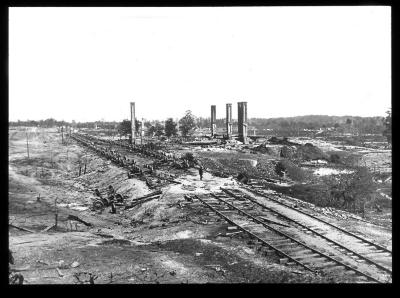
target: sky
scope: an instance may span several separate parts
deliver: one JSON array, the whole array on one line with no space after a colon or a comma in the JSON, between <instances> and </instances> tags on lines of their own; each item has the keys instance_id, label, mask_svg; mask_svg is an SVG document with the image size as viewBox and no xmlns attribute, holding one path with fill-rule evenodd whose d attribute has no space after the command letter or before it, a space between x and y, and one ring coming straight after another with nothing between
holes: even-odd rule
<instances>
[{"instance_id":1,"label":"sky","mask_svg":"<svg viewBox=\"0 0 400 298\"><path fill-rule=\"evenodd\" d=\"M150 120L182 117L187 109L196 116L210 117L210 105L216 105L217 118L225 118L225 103L232 103L233 118L237 118L237 102L247 101L248 118L266 118L308 115L322 115L383 116L391 106L391 8L387 6L314 7L253 7L131 8L9 7L9 120L37 120L49 118L68 121L120 121L130 118L130 102L136 102L136 117Z\"/></svg>"}]
</instances>

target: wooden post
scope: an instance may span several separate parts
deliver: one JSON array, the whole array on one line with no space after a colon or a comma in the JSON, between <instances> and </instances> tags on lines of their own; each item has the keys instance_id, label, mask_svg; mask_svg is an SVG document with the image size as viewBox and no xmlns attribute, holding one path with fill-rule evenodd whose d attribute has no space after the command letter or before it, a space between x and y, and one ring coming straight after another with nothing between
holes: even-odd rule
<instances>
[{"instance_id":1,"label":"wooden post","mask_svg":"<svg viewBox=\"0 0 400 298\"><path fill-rule=\"evenodd\" d=\"M26 136L27 150L28 160L29 158L29 149L28 136L28 132L26 129Z\"/></svg>"},{"instance_id":2,"label":"wooden post","mask_svg":"<svg viewBox=\"0 0 400 298\"><path fill-rule=\"evenodd\" d=\"M62 144L64 144L63 131L63 126L61 126L62 140Z\"/></svg>"},{"instance_id":3,"label":"wooden post","mask_svg":"<svg viewBox=\"0 0 400 298\"><path fill-rule=\"evenodd\" d=\"M81 163L79 166L79 172L78 176L82 175L81 174Z\"/></svg>"},{"instance_id":4,"label":"wooden post","mask_svg":"<svg viewBox=\"0 0 400 298\"><path fill-rule=\"evenodd\" d=\"M55 223L54 228L57 229L58 221L58 216L57 201L57 197L55 200Z\"/></svg>"},{"instance_id":5,"label":"wooden post","mask_svg":"<svg viewBox=\"0 0 400 298\"><path fill-rule=\"evenodd\" d=\"M86 174L86 161L85 163L84 170L84 174Z\"/></svg>"},{"instance_id":6,"label":"wooden post","mask_svg":"<svg viewBox=\"0 0 400 298\"><path fill-rule=\"evenodd\" d=\"M143 128L144 120L142 117L142 120L140 130L141 142L141 146L143 143Z\"/></svg>"}]
</instances>

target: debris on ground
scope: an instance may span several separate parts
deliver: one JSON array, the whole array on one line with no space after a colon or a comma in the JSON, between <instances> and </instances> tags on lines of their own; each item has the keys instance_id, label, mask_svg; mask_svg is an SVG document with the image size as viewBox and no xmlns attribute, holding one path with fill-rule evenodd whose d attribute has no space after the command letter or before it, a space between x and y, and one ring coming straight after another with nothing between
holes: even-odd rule
<instances>
[{"instance_id":1,"label":"debris on ground","mask_svg":"<svg viewBox=\"0 0 400 298\"><path fill-rule=\"evenodd\" d=\"M134 146L124 139L118 141L110 136L99 137L99 132L88 133L89 146L84 146L71 138L69 144L61 144L59 134L52 129L38 128L30 137L31 152L29 163L23 151L26 145L25 134L10 132L9 178L10 248L18 253L8 257L11 261L16 255L23 255L17 266L10 268L10 283L21 283L28 280L30 284L53 283L105 284L110 283L190 283L295 282L330 282L329 278L292 268L288 260L263 249L233 222L229 223L206 208L195 197L219 191L221 187L263 189L275 199L301 211L306 210L375 240L391 248L391 231L383 226L366 225L365 219L355 214L328 207L319 207L296 198L296 192L287 196L271 187L278 184L282 189L310 182L295 179L309 171L303 167L307 159L319 158L312 164L331 166L318 144L277 137L263 143L245 144L235 140L218 140L217 144L196 140L192 145L185 147L181 143L169 140ZM259 220L273 227L298 234L285 220L268 215L259 216ZM391 222L386 206L379 201L375 206L371 204L375 216ZM245 197L238 197L232 203L246 208L246 212L256 215L260 208L246 203ZM277 162L282 162L285 174L279 175L276 171ZM201 164L205 169L203 178L200 182L197 168ZM234 217L239 215L227 207L226 212ZM385 175L377 181L392 183ZM56 213L58 217L58 226L53 222ZM87 165L86 171L78 168L83 164ZM73 231L71 223L80 224ZM96 146L104 152L94 151ZM24 271L24 276L14 277Z\"/></svg>"}]
</instances>

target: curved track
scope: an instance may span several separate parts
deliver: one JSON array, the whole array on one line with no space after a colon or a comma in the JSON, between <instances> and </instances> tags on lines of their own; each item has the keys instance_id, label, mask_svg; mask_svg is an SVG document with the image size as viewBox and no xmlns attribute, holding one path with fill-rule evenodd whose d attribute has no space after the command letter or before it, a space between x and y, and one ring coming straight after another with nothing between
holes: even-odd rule
<instances>
[{"instance_id":1,"label":"curved track","mask_svg":"<svg viewBox=\"0 0 400 298\"><path fill-rule=\"evenodd\" d=\"M287 217L281 216L275 211L268 210L278 215L278 219L285 219L279 222L272 220L271 216L265 212L266 208L248 196L235 189L228 189L222 188L223 193L211 193L205 197L195 196L199 201L209 208L215 213L231 224L238 227L242 231L269 249L275 252L288 261L288 264L292 264L300 266L311 271L318 271L328 274L335 274L338 272L344 276L346 281L350 278L354 281L359 282L387 282L387 274L391 274L391 270L374 262L374 261L333 240L313 229ZM337 254L320 249L315 245L310 245L295 234L288 232L290 229L285 227L302 229L312 233L314 237L318 236L329 245L337 247L342 252ZM358 268L358 262L366 263L374 269L366 271ZM255 212L254 205L261 206L264 212ZM339 255L343 256L343 252L348 254L347 260L343 260ZM357 259L352 262L348 262L350 255Z\"/></svg>"},{"instance_id":2,"label":"curved track","mask_svg":"<svg viewBox=\"0 0 400 298\"><path fill-rule=\"evenodd\" d=\"M318 217L298 209L291 206L280 201L276 199L271 196L264 193L258 189L256 189L253 187L249 187L245 186L244 188L258 195L268 199L275 202L276 203L296 211L314 219L331 227L357 239L369 245L374 247L379 250L385 252L392 254L392 251L380 245L362 237L328 222Z\"/></svg>"},{"instance_id":3,"label":"curved track","mask_svg":"<svg viewBox=\"0 0 400 298\"><path fill-rule=\"evenodd\" d=\"M261 203L254 198L236 189L232 189L220 188L229 195L239 199L245 198L268 212L266 214L272 214L303 231L307 234L309 232L318 237L326 241L328 246L330 245L346 254L354 259L358 262L362 261L374 266L378 269L390 274L392 274L392 270L383 264L377 259L368 256L364 253L356 251L355 247L349 248L343 241L334 239L328 236L325 231L318 227L312 226L308 223L303 222L300 218L296 218L290 217L275 208L268 206L264 203ZM364 242L366 247L370 249L370 251L374 251L374 255L386 255L388 260L386 262L391 261L391 251L389 254L387 249L384 250L376 249L375 245L382 247L376 244L371 245L369 239ZM312 219L324 223L326 222L313 216ZM351 236L354 234L345 231L346 236ZM356 241L360 244L360 236L357 235ZM343 229L338 227L341 233ZM336 227L335 225L330 224L328 225ZM343 235L342 237L339 239L343 239Z\"/></svg>"}]
</instances>

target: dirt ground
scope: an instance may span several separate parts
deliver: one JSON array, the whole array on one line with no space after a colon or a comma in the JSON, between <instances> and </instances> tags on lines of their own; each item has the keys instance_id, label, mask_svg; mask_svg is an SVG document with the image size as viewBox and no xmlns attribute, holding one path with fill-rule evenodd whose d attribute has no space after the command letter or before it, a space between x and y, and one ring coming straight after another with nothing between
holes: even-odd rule
<instances>
[{"instance_id":1,"label":"dirt ground","mask_svg":"<svg viewBox=\"0 0 400 298\"><path fill-rule=\"evenodd\" d=\"M25 129L9 129L9 246L15 261L11 268L22 274L26 284L50 284L97 283L301 283L328 283L335 282L334 278L304 271L300 268L281 265L276 255L264 255L244 237L233 237L225 236L229 225L203 209L195 208L184 199L184 194L196 193L200 194L216 190L223 186L235 186L236 182L232 177L218 178L206 172L201 182L196 170L192 169L177 179L183 184L172 184L163 188L163 194L160 199L150 201L129 210L117 209L117 214L111 214L109 208L101 212L91 210L94 188L105 189L111 184L117 192L126 195L129 200L152 192L143 181L127 178L126 171L97 156L65 137L65 144L61 144L61 134L55 129L28 128L29 156L28 160ZM88 226L68 219L70 214L92 224ZM86 174L79 175L79 162L87 164ZM57 227L52 227L57 219Z\"/></svg>"}]
</instances>

